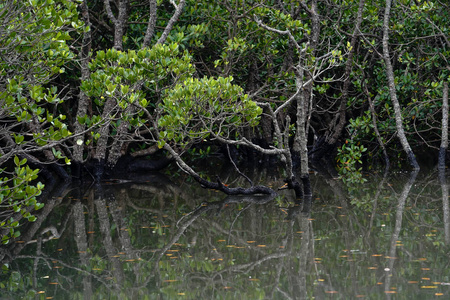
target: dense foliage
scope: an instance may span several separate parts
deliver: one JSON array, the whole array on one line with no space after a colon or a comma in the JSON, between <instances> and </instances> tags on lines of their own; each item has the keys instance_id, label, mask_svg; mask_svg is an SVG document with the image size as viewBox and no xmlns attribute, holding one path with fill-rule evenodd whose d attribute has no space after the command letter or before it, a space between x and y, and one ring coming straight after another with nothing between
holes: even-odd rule
<instances>
[{"instance_id":1,"label":"dense foliage","mask_svg":"<svg viewBox=\"0 0 450 300\"><path fill-rule=\"evenodd\" d=\"M41 207L33 198L43 187L36 180L36 168L64 179L102 179L112 175L122 159L128 157L161 157L169 147L177 161L188 150L205 145L214 147L222 143L243 146L257 152L277 155L286 164L287 178L308 177L308 157L316 164L325 161L338 166L339 173L350 182L359 181L358 172L365 161L367 168L394 157L399 167L407 167L406 159L437 157L437 150L446 146L441 137L444 93L449 70L449 8L447 2L399 0L391 5L391 0L365 1L314 0L304 1L210 1L58 0L6 0L0 6L0 165L2 190L21 189L28 191L11 196L2 192L0 221L12 236L19 234L9 230L23 217L33 220L26 207ZM300 172L293 161L297 154L300 158Z\"/></svg>"}]
</instances>

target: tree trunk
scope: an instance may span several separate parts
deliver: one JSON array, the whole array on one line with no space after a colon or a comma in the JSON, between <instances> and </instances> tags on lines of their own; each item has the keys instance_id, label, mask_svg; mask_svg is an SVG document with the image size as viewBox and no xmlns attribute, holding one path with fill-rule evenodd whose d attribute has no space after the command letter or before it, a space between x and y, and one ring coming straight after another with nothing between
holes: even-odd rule
<instances>
[{"instance_id":1,"label":"tree trunk","mask_svg":"<svg viewBox=\"0 0 450 300\"><path fill-rule=\"evenodd\" d=\"M448 102L448 84L445 80L444 82L443 93L442 116L442 133L441 144L439 154L439 160L438 165L439 169L445 169L446 161L446 153L448 146L448 109L449 111Z\"/></svg>"},{"instance_id":2,"label":"tree trunk","mask_svg":"<svg viewBox=\"0 0 450 300\"><path fill-rule=\"evenodd\" d=\"M153 36L156 24L157 16L157 1L155 0L150 0L150 10L149 15L150 13L149 21L148 23L146 32L142 46L143 47L148 47Z\"/></svg>"},{"instance_id":3,"label":"tree trunk","mask_svg":"<svg viewBox=\"0 0 450 300\"><path fill-rule=\"evenodd\" d=\"M125 142L125 137L128 132L129 123L125 121L122 121L117 129L117 133L109 152L106 164L108 168L113 169L119 159L122 155L121 151ZM166 40L173 26L178 19L185 5L185 0L181 0L179 4L175 6L175 11L165 28L163 34L157 42L157 44L163 44ZM156 4L154 0L150 0L150 17L147 28L146 35L144 38L143 48L149 45L151 37L153 33L156 22ZM130 115L135 113L136 107L133 105L128 105L124 113L126 115ZM143 81L142 83L137 84L135 90L136 92L142 89ZM122 23L121 29L125 27L125 18ZM120 18L121 14L119 13L118 21ZM114 44L116 45L116 40Z\"/></svg>"},{"instance_id":4,"label":"tree trunk","mask_svg":"<svg viewBox=\"0 0 450 300\"><path fill-rule=\"evenodd\" d=\"M96 165L94 172L94 176L97 181L101 180L104 174L104 170L108 149L108 142L110 134L110 122L112 119L113 112L116 107L116 100L112 97L108 97L103 108L102 119L106 122L100 126L99 132L100 136L97 142L96 151L94 157ZM107 15L110 20L114 25L114 49L121 51L123 48L123 36L125 31L127 16L128 18L128 0L119 0L117 8L118 12L117 17L113 14L110 4L110 0L104 0L104 4Z\"/></svg>"},{"instance_id":5,"label":"tree trunk","mask_svg":"<svg viewBox=\"0 0 450 300\"><path fill-rule=\"evenodd\" d=\"M372 125L373 123L375 133L379 144L382 149L385 162L385 165L387 171L390 167L390 163L386 148L379 131L377 125L377 117L374 105L369 92L366 85L364 85L364 88L366 96L368 100L370 110L372 118Z\"/></svg>"},{"instance_id":6,"label":"tree trunk","mask_svg":"<svg viewBox=\"0 0 450 300\"><path fill-rule=\"evenodd\" d=\"M128 0L117 0L117 7L118 13L116 18L111 8L110 3L111 0L104 0L104 4L107 15L110 20L114 25L114 48L121 51L123 48L123 38L125 31L125 27L128 16Z\"/></svg>"},{"instance_id":7,"label":"tree trunk","mask_svg":"<svg viewBox=\"0 0 450 300\"><path fill-rule=\"evenodd\" d=\"M363 15L364 4L365 0L360 0L358 10L356 22L354 30L351 39L350 44L350 48L345 68L344 81L343 89L340 101L339 116L339 121L333 133L327 141L328 145L334 145L337 141L341 134L346 122L346 106L351 79L351 75L353 63L353 58L355 51L361 24Z\"/></svg>"},{"instance_id":8,"label":"tree trunk","mask_svg":"<svg viewBox=\"0 0 450 300\"><path fill-rule=\"evenodd\" d=\"M307 54L305 52L300 55L296 74L296 82L297 90L302 89L297 98L296 104L297 108L296 115L297 119L296 124L296 133L293 148L294 152L299 153L301 166L300 175L303 185L304 195L311 195L311 190L309 178L309 164L307 144L308 138L306 123L307 124L306 116L308 115L309 99L314 96L312 92L313 86L313 75L309 70L313 66L302 65L308 60L303 56ZM311 35L309 39L309 46L310 50L309 55L314 56L319 42L320 32L320 19L317 10L317 0L311 1L310 8L303 2L301 3L303 7L308 13L311 19Z\"/></svg>"},{"instance_id":9,"label":"tree trunk","mask_svg":"<svg viewBox=\"0 0 450 300\"><path fill-rule=\"evenodd\" d=\"M296 129L296 133L293 151L300 154L301 168L301 177L309 176L308 159L307 138L305 124L306 126L306 121L307 109L308 105L305 99L305 94L303 90L297 97L297 112ZM300 71L297 75L296 81L297 89L303 89L303 76L304 74L302 66L299 66Z\"/></svg>"},{"instance_id":10,"label":"tree trunk","mask_svg":"<svg viewBox=\"0 0 450 300\"><path fill-rule=\"evenodd\" d=\"M73 152L72 156L73 160L73 172L72 177L81 178L81 165L83 161L83 156L84 142L85 140L83 131L85 130L85 126L78 121L78 118L85 116L90 102L89 97L84 92L80 90L78 102L77 115L77 120L75 120L75 127ZM81 67L81 81L87 80L90 75L89 65L90 57L92 34L90 29L84 32L83 36L80 61ZM91 27L88 8L87 4L87 0L84 0L80 7L81 7L81 14L86 27Z\"/></svg>"},{"instance_id":11,"label":"tree trunk","mask_svg":"<svg viewBox=\"0 0 450 300\"><path fill-rule=\"evenodd\" d=\"M390 58L389 51L389 24L391 4L392 0L386 0L386 4L384 16L383 31L383 38L382 42L383 48L383 57L386 67L386 75L388 80L388 84L391 100L394 108L395 118L396 123L397 135L406 154L409 162L413 169L416 170L420 169L420 167L406 137L403 126L403 120L401 112L401 108L397 96L395 86L395 79L393 69Z\"/></svg>"}]
</instances>

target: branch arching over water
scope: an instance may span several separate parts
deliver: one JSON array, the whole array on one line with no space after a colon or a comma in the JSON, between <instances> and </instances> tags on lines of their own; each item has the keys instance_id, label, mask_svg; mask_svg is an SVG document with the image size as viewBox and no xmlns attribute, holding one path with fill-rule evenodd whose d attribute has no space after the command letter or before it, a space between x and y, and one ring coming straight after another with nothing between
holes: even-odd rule
<instances>
[{"instance_id":1,"label":"branch arching over water","mask_svg":"<svg viewBox=\"0 0 450 300\"><path fill-rule=\"evenodd\" d=\"M170 145L166 143L163 148L168 151L172 156L175 160L180 168L191 176L205 188L217 190L221 191L228 195L253 195L258 194L273 195L277 193L274 190L268 187L264 186L254 186L247 188L238 187L236 188L231 188L222 183L218 177L216 182L212 182L204 179L197 174L193 169L184 162L180 156Z\"/></svg>"}]
</instances>

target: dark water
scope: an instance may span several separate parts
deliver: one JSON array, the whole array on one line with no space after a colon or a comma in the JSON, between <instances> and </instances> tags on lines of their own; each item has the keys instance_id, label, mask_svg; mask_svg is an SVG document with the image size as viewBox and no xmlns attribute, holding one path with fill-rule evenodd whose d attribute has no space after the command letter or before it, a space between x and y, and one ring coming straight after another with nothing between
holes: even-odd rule
<instances>
[{"instance_id":1,"label":"dark water","mask_svg":"<svg viewBox=\"0 0 450 300\"><path fill-rule=\"evenodd\" d=\"M367 175L367 182L349 189L340 182L312 174L313 199L296 202L291 191L281 191L277 197L227 197L223 194L204 190L183 176L171 180L163 176L152 175L139 182L114 182L100 186L79 188L64 187L61 196L49 198L37 222L22 230L22 239L2 250L3 262L8 264L0 277L1 299L360 299L450 299L449 245L450 241L448 186L445 179L439 180L437 173L422 174L394 173L385 177L381 174ZM283 182L261 173L262 178L276 187ZM234 185L244 182L228 182Z\"/></svg>"}]
</instances>

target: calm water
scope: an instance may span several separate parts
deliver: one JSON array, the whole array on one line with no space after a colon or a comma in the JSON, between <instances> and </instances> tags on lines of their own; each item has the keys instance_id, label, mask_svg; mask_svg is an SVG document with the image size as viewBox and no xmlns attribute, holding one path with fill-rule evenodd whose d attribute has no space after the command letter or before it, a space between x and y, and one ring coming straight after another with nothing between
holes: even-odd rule
<instances>
[{"instance_id":1,"label":"calm water","mask_svg":"<svg viewBox=\"0 0 450 300\"><path fill-rule=\"evenodd\" d=\"M448 192L448 184L434 173L426 174L393 173L384 178L382 174L369 175L365 184L349 188L340 181L312 175L314 195L311 201L296 202L291 191L282 190L277 197L227 197L223 194L205 190L181 176L171 180L161 175L153 175L133 183L114 182L100 186L79 188L60 187L62 195L49 198L38 221L22 231L21 240L1 251L10 268L0 275L1 299L280 299L450 299L449 246L450 242ZM262 171L258 176L275 187L283 184ZM229 180L231 186L244 183Z\"/></svg>"}]
</instances>

